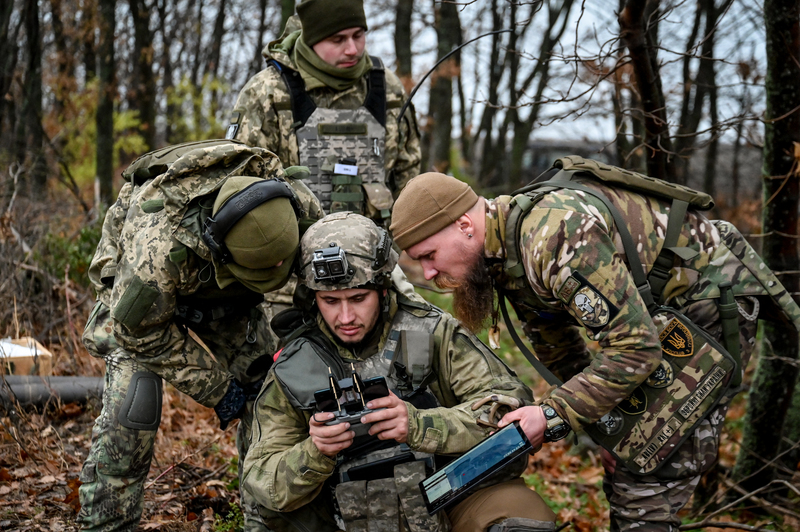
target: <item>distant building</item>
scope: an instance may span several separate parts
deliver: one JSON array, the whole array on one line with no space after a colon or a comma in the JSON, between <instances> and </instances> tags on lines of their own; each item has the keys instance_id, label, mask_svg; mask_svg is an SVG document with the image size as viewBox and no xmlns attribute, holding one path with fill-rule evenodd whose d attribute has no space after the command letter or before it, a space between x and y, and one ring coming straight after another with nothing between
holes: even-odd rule
<instances>
[{"instance_id":1,"label":"distant building","mask_svg":"<svg viewBox=\"0 0 800 532\"><path fill-rule=\"evenodd\" d=\"M535 140L530 142L522 158L522 174L520 178L521 183L528 183L550 168L556 159L569 155L575 155L604 162L610 164L615 164L614 143L609 144L576 140Z\"/></svg>"}]
</instances>

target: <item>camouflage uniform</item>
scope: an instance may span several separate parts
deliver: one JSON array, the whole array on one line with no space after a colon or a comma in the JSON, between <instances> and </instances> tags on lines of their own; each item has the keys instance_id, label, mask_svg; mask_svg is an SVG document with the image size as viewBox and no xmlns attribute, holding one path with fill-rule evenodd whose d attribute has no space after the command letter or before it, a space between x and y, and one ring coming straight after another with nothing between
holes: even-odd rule
<instances>
[{"instance_id":1,"label":"camouflage uniform","mask_svg":"<svg viewBox=\"0 0 800 532\"><path fill-rule=\"evenodd\" d=\"M329 493L322 489L334 472L337 462L319 452L309 437L309 420L314 410L296 408L273 371L271 371L257 400L250 449L244 465L243 488L259 503L259 511L266 525L273 530L292 530L285 525L299 514L315 514L317 530L337 530ZM393 319L399 308L398 300L420 320L440 317L436 329L433 368L436 378L429 386L440 406L433 409L418 409L408 403L409 429L407 444L414 451L447 455L462 453L486 437L492 429L475 424L475 420L487 411L490 405L475 411L471 411L471 403L494 393L515 397L530 405L532 398L530 392L503 363L476 338L448 315L423 303L416 302L410 307L408 302L391 289L389 319ZM391 321L383 323L379 340L368 343L368 348L354 352L335 342L320 317L317 328L336 346L338 356L347 366L351 361L366 379L375 370L364 366L366 360L384 349L391 326ZM327 387L326 375L319 375L319 389ZM281 358L294 347L290 343L281 354Z\"/></svg>"},{"instance_id":2,"label":"camouflage uniform","mask_svg":"<svg viewBox=\"0 0 800 532\"><path fill-rule=\"evenodd\" d=\"M353 466L397 455L403 450L438 455L461 454L485 438L492 429L475 421L487 415L497 397L472 406L485 397L501 393L509 403L531 404L531 391L484 345L453 318L415 295L407 299L388 278L398 259L387 233L365 218L351 213L336 213L322 219L309 229L301 242L301 276L309 290L335 290L360 287L378 290L381 313L376 325L357 345L343 345L330 331L321 315L308 315L302 320L306 331L282 350L257 399L250 450L244 465L243 488L259 505L257 512L271 530L338 530L336 516L341 516L350 531L357 524L374 529L378 515L388 524L380 530L397 530L399 515L405 517L403 530L448 530L449 523L428 516L417 485L426 475L421 461L395 466L393 479L337 482L339 473ZM394 392L407 403L409 428L405 445L389 440L375 450L376 436L357 435L353 443L333 459L319 452L309 435L309 420L314 413L314 391L327 388L330 370L340 380L351 365L365 379L383 375ZM520 493L525 501L522 511L494 498L492 506L499 506L498 521L508 517L536 520L537 530L552 530L554 516L535 492L505 482L505 493ZM327 277L312 265L315 249L322 248L346 251L349 276ZM474 530L478 520L467 513L466 520ZM424 339L415 344L403 344L413 335ZM338 509L334 509L331 487L335 486ZM503 509L524 515L502 515ZM398 515L398 496L403 508ZM472 504L469 498L458 506ZM517 465L525 469L527 459ZM520 476L520 468L510 478Z\"/></svg>"},{"instance_id":3,"label":"camouflage uniform","mask_svg":"<svg viewBox=\"0 0 800 532\"><path fill-rule=\"evenodd\" d=\"M261 355L270 355L276 348L276 340L270 335L263 313L256 308L264 297L236 282L223 289L218 287L209 249L200 236L204 219L209 216L218 191L228 176L237 175L272 178L283 174L279 160L266 150L226 142L218 146L197 149L178 159L166 172L142 183L127 182L105 218L102 237L90 268L90 278L97 291L98 301L84 329L84 342L92 355L106 360L104 406L94 425L92 446L81 473L79 524L86 530L135 530L143 509L143 488L153 454L153 446L160 418L160 384L162 378L205 406L213 407L224 397L233 378L245 384L256 382L265 376L246 372L254 360ZM147 411L139 429L121 425L120 414L133 374L149 371L155 387L143 388L158 404ZM303 184L287 179L309 218L316 219L322 214L317 200ZM246 452L252 402L239 426L237 442L242 458ZM130 293L150 294L131 303ZM203 345L188 334L189 327L201 339ZM199 319L192 311L206 312L206 319Z\"/></svg>"},{"instance_id":4,"label":"camouflage uniform","mask_svg":"<svg viewBox=\"0 0 800 532\"><path fill-rule=\"evenodd\" d=\"M239 94L234 110L232 125L236 125L234 138L250 145L264 147L277 154L284 166L305 165L308 154L300 154L290 102L291 98L278 70L271 66L266 68L249 80ZM383 154L386 179L385 184L395 197L410 179L418 174L421 157L419 134L413 104L408 107L399 126L397 120L400 110L406 99L402 83L391 71L386 70L386 136ZM308 93L318 108L350 110L357 109L362 105L367 94L367 80L366 76L353 86L343 91L338 91L318 82L306 82ZM295 71L299 70L288 53L277 45L300 30L299 21L296 16L289 19L282 37L266 46L262 53L267 60L274 60ZM380 221L379 213L362 213ZM370 190L366 190L369 197L374 193ZM391 197L387 208L391 208Z\"/></svg>"},{"instance_id":5,"label":"camouflage uniform","mask_svg":"<svg viewBox=\"0 0 800 532\"><path fill-rule=\"evenodd\" d=\"M522 220L518 249L528 284L540 301L534 309L514 297L519 288L503 269L510 196L487 200L485 257L493 277L514 304L520 305L525 330L539 359L566 383L545 400L576 431L595 422L634 391L661 362L662 352L657 329L626 266L625 251L608 209L595 197L580 191L562 189L546 194ZM665 303L679 310L720 340L722 333L716 302L719 282L731 280L739 309L742 368L746 365L753 348L758 306L778 308L787 324L800 330L800 311L784 288L730 223L709 220L691 209L685 218L677 245L700 252L692 259L679 261L672 269L663 293ZM680 523L676 513L688 500L700 478L716 461L720 429L727 407L723 401L659 471L647 476L635 476L618 464L615 474L606 474L605 487L611 506L612 530L676 530ZM668 221L670 203L594 182L582 183L599 191L622 213L638 250L638 259L649 272L661 250ZM590 299L605 300L606 315L590 313L575 294L575 279L581 279ZM580 327L601 347L596 355L590 357Z\"/></svg>"},{"instance_id":6,"label":"camouflage uniform","mask_svg":"<svg viewBox=\"0 0 800 532\"><path fill-rule=\"evenodd\" d=\"M299 154L295 120L291 106L291 96L278 70L270 65L250 79L240 93L235 106L229 135L250 145L266 148L277 155L284 166L307 165L309 154ZM397 120L402 106L406 100L402 83L393 72L385 70L386 98L386 128L384 145L381 153L384 163L384 182L363 186L368 200L360 211L380 223L391 208L394 200L408 181L419 173L421 158L420 138L413 105L409 105L399 125ZM305 85L309 95L318 108L329 109L353 110L362 106L368 93L367 75L345 91L338 91L319 82L308 80ZM282 37L265 47L262 53L267 60L273 60L296 71L300 68L295 65L288 51L276 46L301 30L297 15L288 20ZM291 306L296 280L293 276L286 287L267 296L267 310L272 316ZM355 212L360 209L344 208Z\"/></svg>"}]
</instances>

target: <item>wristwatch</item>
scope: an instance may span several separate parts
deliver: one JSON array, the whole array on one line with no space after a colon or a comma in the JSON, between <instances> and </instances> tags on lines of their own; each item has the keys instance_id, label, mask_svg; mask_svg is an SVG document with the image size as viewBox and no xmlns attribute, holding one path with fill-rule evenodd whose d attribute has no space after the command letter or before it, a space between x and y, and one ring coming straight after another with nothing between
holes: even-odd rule
<instances>
[{"instance_id":1,"label":"wristwatch","mask_svg":"<svg viewBox=\"0 0 800 532\"><path fill-rule=\"evenodd\" d=\"M547 422L546 428L544 432L544 442L553 442L563 439L571 431L571 427L558 415L554 408L548 405L542 405L541 407Z\"/></svg>"}]
</instances>

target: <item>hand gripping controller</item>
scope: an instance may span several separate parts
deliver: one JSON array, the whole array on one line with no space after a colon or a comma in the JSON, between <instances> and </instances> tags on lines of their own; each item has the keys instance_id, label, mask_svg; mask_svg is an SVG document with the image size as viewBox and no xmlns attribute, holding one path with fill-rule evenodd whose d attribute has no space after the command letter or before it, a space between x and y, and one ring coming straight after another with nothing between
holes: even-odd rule
<instances>
[{"instance_id":1,"label":"hand gripping controller","mask_svg":"<svg viewBox=\"0 0 800 532\"><path fill-rule=\"evenodd\" d=\"M336 380L330 368L328 377L329 383L329 388L315 392L316 407L319 412L333 412L335 417L324 425L331 426L346 422L350 424L350 430L354 431L356 437L367 435L371 424L361 424L361 418L369 413L383 409L370 409L365 406L371 400L389 395L389 390L384 377L378 377L362 380L351 363L351 377L340 380Z\"/></svg>"}]
</instances>

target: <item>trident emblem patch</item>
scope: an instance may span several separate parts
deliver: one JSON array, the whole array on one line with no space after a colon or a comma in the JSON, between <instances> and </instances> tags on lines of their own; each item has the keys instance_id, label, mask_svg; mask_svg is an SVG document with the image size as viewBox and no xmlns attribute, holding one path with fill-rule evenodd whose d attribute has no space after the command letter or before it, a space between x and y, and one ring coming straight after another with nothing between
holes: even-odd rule
<instances>
[{"instance_id":1,"label":"trident emblem patch","mask_svg":"<svg viewBox=\"0 0 800 532\"><path fill-rule=\"evenodd\" d=\"M692 355L694 351L693 338L687 327L674 317L659 336L661 343L663 352L672 356L679 357L687 357Z\"/></svg>"}]
</instances>

